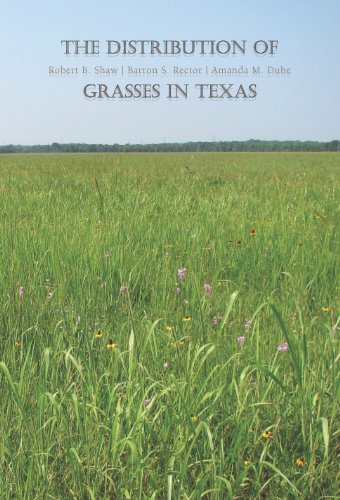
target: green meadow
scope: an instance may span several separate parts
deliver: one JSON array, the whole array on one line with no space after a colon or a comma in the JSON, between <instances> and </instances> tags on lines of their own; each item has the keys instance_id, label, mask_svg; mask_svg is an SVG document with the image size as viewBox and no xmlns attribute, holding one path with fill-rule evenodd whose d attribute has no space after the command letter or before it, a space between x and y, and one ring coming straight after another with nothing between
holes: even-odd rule
<instances>
[{"instance_id":1,"label":"green meadow","mask_svg":"<svg viewBox=\"0 0 340 500\"><path fill-rule=\"evenodd\" d=\"M287 499L338 499L340 435L339 426L339 308L338 251L340 154L334 153L239 153L155 154L110 154L0 155L0 303L1 307L0 350L0 497L6 499Z\"/></svg>"}]
</instances>

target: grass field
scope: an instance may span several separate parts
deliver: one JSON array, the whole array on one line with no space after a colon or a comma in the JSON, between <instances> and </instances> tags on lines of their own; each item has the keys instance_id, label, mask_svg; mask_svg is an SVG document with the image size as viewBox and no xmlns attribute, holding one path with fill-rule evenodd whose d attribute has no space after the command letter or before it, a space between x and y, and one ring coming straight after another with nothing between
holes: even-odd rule
<instances>
[{"instance_id":1,"label":"grass field","mask_svg":"<svg viewBox=\"0 0 340 500\"><path fill-rule=\"evenodd\" d=\"M202 154L13 155L0 156L1 343L0 348L0 469L1 499L75 498L80 499L250 499L339 498L337 486L340 448L338 346L339 322L338 240L336 234L339 198L340 154L322 154Z\"/></svg>"}]
</instances>

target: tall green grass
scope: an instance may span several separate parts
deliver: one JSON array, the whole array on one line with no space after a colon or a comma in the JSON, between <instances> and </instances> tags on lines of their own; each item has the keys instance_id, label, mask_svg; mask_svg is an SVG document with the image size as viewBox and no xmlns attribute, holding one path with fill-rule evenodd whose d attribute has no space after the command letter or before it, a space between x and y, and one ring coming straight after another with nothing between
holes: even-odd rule
<instances>
[{"instance_id":1,"label":"tall green grass","mask_svg":"<svg viewBox=\"0 0 340 500\"><path fill-rule=\"evenodd\" d=\"M2 395L0 409L0 484L3 498L164 498L169 499L224 498L338 498L337 483L339 443L338 301L339 295L337 241L340 158L338 154L288 154L13 155L0 157L0 288L1 308L0 379ZM178 268L186 268L185 280L179 280ZM211 296L204 288L204 283L212 286ZM107 348L110 339L117 347Z\"/></svg>"}]
</instances>

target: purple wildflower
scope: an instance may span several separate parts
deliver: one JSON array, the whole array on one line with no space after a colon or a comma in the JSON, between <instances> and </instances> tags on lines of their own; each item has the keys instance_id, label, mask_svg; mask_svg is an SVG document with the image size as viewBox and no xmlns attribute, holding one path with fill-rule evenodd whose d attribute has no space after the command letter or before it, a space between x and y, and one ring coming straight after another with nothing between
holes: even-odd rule
<instances>
[{"instance_id":1,"label":"purple wildflower","mask_svg":"<svg viewBox=\"0 0 340 500\"><path fill-rule=\"evenodd\" d=\"M245 341L245 336L239 336L237 339L237 343L239 344L243 344Z\"/></svg>"},{"instance_id":2,"label":"purple wildflower","mask_svg":"<svg viewBox=\"0 0 340 500\"><path fill-rule=\"evenodd\" d=\"M22 286L20 286L18 290L19 298L23 298L24 294L24 287Z\"/></svg>"},{"instance_id":3,"label":"purple wildflower","mask_svg":"<svg viewBox=\"0 0 340 500\"><path fill-rule=\"evenodd\" d=\"M288 344L289 343L285 342L281 344L280 344L277 349L278 349L279 352L286 352L288 349Z\"/></svg>"},{"instance_id":4,"label":"purple wildflower","mask_svg":"<svg viewBox=\"0 0 340 500\"><path fill-rule=\"evenodd\" d=\"M151 403L151 399L144 399L144 405L147 406Z\"/></svg>"},{"instance_id":5,"label":"purple wildflower","mask_svg":"<svg viewBox=\"0 0 340 500\"><path fill-rule=\"evenodd\" d=\"M180 280L184 280L186 271L186 268L179 268L178 271L178 276Z\"/></svg>"},{"instance_id":6,"label":"purple wildflower","mask_svg":"<svg viewBox=\"0 0 340 500\"><path fill-rule=\"evenodd\" d=\"M221 317L220 319L220 316L216 315L218 316L214 316L212 322L214 325L218 325L220 321Z\"/></svg>"},{"instance_id":7,"label":"purple wildflower","mask_svg":"<svg viewBox=\"0 0 340 500\"><path fill-rule=\"evenodd\" d=\"M210 284L206 283L204 285L204 289L207 295L210 296L212 292L212 286Z\"/></svg>"},{"instance_id":8,"label":"purple wildflower","mask_svg":"<svg viewBox=\"0 0 340 500\"><path fill-rule=\"evenodd\" d=\"M176 294L178 295L180 292L181 291L179 287L177 285L176 288Z\"/></svg>"}]
</instances>

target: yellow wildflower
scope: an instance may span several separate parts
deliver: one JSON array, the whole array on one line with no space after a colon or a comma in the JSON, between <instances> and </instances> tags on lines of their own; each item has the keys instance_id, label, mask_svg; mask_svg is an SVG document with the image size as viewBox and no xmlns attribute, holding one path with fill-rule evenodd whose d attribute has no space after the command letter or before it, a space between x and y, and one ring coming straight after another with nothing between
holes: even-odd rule
<instances>
[{"instance_id":1,"label":"yellow wildflower","mask_svg":"<svg viewBox=\"0 0 340 500\"><path fill-rule=\"evenodd\" d=\"M116 349L118 346L118 344L116 344L111 340L109 340L106 345L107 348L110 349Z\"/></svg>"},{"instance_id":2,"label":"yellow wildflower","mask_svg":"<svg viewBox=\"0 0 340 500\"><path fill-rule=\"evenodd\" d=\"M184 340L182 339L177 341L172 341L171 344L171 346L175 348L184 344Z\"/></svg>"},{"instance_id":3,"label":"yellow wildflower","mask_svg":"<svg viewBox=\"0 0 340 500\"><path fill-rule=\"evenodd\" d=\"M184 318L183 316L183 321L188 322L192 320L192 317L188 315L187 314Z\"/></svg>"}]
</instances>

